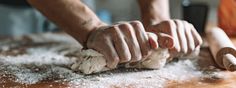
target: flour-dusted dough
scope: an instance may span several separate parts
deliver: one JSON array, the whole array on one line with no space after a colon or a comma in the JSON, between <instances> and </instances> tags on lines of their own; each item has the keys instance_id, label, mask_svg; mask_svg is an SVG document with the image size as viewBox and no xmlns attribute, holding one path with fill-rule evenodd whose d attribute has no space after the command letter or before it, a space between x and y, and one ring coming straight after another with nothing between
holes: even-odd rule
<instances>
[{"instance_id":1,"label":"flour-dusted dough","mask_svg":"<svg viewBox=\"0 0 236 88\"><path fill-rule=\"evenodd\" d=\"M75 71L79 71L85 74L88 74L100 72L108 70L112 70L110 68L106 67L106 61L102 54L99 53L91 49L87 49L89 50L82 50L82 51L79 56L77 60L71 67L71 69ZM156 49L158 50L153 50L152 54L146 59L135 64L129 63L128 63L124 66L127 68L142 68L155 69L159 69L163 67L166 63L168 56L169 58L169 53L167 49Z\"/></svg>"}]
</instances>

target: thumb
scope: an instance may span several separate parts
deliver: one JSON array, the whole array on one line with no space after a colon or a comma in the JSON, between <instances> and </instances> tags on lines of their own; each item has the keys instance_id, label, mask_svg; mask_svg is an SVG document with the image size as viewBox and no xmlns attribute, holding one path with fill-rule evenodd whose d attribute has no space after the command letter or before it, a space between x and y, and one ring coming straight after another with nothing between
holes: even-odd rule
<instances>
[{"instance_id":1,"label":"thumb","mask_svg":"<svg viewBox=\"0 0 236 88\"><path fill-rule=\"evenodd\" d=\"M166 48L170 49L174 47L174 38L171 36L167 34L163 33L157 33L158 38L158 42L161 48Z\"/></svg>"},{"instance_id":2,"label":"thumb","mask_svg":"<svg viewBox=\"0 0 236 88\"><path fill-rule=\"evenodd\" d=\"M156 34L149 32L147 32L149 43L152 49L157 49L159 47L158 42L157 43L158 37L157 38Z\"/></svg>"}]
</instances>

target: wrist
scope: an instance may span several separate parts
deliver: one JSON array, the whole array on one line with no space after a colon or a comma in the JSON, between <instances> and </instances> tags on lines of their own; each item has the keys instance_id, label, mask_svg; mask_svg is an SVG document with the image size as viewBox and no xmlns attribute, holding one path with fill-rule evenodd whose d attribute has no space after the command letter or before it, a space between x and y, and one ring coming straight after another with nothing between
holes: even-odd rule
<instances>
[{"instance_id":1,"label":"wrist","mask_svg":"<svg viewBox=\"0 0 236 88\"><path fill-rule=\"evenodd\" d=\"M168 20L170 19L169 8L169 0L147 0L149 1L143 0L139 0L139 4L141 12L141 18L144 25L144 27L148 27L150 25L154 25L160 23L161 21Z\"/></svg>"},{"instance_id":2,"label":"wrist","mask_svg":"<svg viewBox=\"0 0 236 88\"><path fill-rule=\"evenodd\" d=\"M142 22L145 28L150 27L148 26L156 25L163 21L170 20L170 17L168 16L159 15L155 14L152 12L148 13L142 14L142 18L141 16Z\"/></svg>"},{"instance_id":3,"label":"wrist","mask_svg":"<svg viewBox=\"0 0 236 88\"><path fill-rule=\"evenodd\" d=\"M103 26L106 26L107 24L99 20L94 20L96 21L91 22L93 21L83 22L85 23L81 25L81 24L76 25L73 27L69 29L71 30L66 30L67 34L68 33L75 39L85 48L87 48L86 44L88 39L92 32L93 32ZM81 31L82 30L84 31Z\"/></svg>"},{"instance_id":4,"label":"wrist","mask_svg":"<svg viewBox=\"0 0 236 88\"><path fill-rule=\"evenodd\" d=\"M156 18L157 17L147 16L148 15L142 17L142 22L145 28L146 29L151 26L154 25L155 25L161 22L160 19Z\"/></svg>"},{"instance_id":5,"label":"wrist","mask_svg":"<svg viewBox=\"0 0 236 88\"><path fill-rule=\"evenodd\" d=\"M86 38L85 36L84 39L83 40L85 41L81 41L84 43L82 44L84 48L87 48L87 43L89 38L93 35L95 31L101 29L101 28L106 26L109 25L101 21L98 21L98 22L94 24L94 25L87 34Z\"/></svg>"}]
</instances>

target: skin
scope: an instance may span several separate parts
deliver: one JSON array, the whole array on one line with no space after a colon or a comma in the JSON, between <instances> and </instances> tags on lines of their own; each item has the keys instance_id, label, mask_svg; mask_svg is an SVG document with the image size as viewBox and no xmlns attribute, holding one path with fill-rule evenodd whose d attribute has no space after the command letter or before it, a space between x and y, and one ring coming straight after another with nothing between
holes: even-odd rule
<instances>
[{"instance_id":1,"label":"skin","mask_svg":"<svg viewBox=\"0 0 236 88\"><path fill-rule=\"evenodd\" d=\"M194 37L200 35L192 33L195 29L188 22L178 20L179 21L171 20L170 21L169 12L168 0L138 0L141 9L142 19L142 23L138 21L124 22L117 24L112 25L108 25L103 22L84 4L79 0L27 0L28 2L42 13L49 19L58 25L62 29L72 36L86 48L94 49L103 54L107 61L107 66L111 68L115 68L118 63L134 62L146 59L146 57L150 54L151 50L159 47L165 48L169 48L171 52L175 53L179 53L181 51L186 51L186 46L188 47L186 52L191 52L192 50L201 44L201 40ZM181 24L185 24L181 28ZM176 33L181 29L180 33ZM160 46L156 43L159 42ZM180 22L180 25L176 22ZM181 36L187 36L186 38Z\"/></svg>"},{"instance_id":2,"label":"skin","mask_svg":"<svg viewBox=\"0 0 236 88\"><path fill-rule=\"evenodd\" d=\"M146 31L155 33L158 37L158 42L161 48L169 48L170 54L171 52L171 57L177 57L189 55L195 51L195 50L199 50L201 43L202 45L202 40L200 36L197 32L193 25L185 21L181 20L176 20L178 19L172 20L170 19L169 6L169 0L138 0L140 6L142 22L145 27Z\"/></svg>"},{"instance_id":3,"label":"skin","mask_svg":"<svg viewBox=\"0 0 236 88\"><path fill-rule=\"evenodd\" d=\"M105 57L106 58L111 58L107 60L108 64L108 66L111 66L111 68L115 68L115 67L118 63L133 62L134 62L146 59L146 58L150 53L151 49L154 49L158 47L157 43L156 39L157 39L156 35L152 33L146 33L143 26L141 22L137 21L133 21L131 22L127 22L109 26L107 27L101 27L103 28L97 30L90 35L92 36L88 39L87 44L89 48L92 48L102 53Z\"/></svg>"},{"instance_id":4,"label":"skin","mask_svg":"<svg viewBox=\"0 0 236 88\"><path fill-rule=\"evenodd\" d=\"M111 68L115 68L118 63L133 62L145 59L149 55L152 48L157 48L157 40L156 42L157 37L155 34L147 33L144 28L141 22L138 21L126 22L113 25L108 25L104 23L84 4L79 0L53 0L55 1L49 0L28 0L29 3L43 13L49 19L55 23L61 28L80 42L83 46L87 48L94 49L103 54L107 60L107 66Z\"/></svg>"}]
</instances>

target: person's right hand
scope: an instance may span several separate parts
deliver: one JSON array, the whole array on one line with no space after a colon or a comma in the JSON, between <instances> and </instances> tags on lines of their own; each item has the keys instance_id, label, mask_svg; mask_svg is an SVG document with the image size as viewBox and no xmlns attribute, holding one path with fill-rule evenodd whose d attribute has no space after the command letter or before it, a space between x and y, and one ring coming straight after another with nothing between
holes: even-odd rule
<instances>
[{"instance_id":1,"label":"person's right hand","mask_svg":"<svg viewBox=\"0 0 236 88\"><path fill-rule=\"evenodd\" d=\"M119 62L120 63L133 62L140 61L146 59L148 55L149 55L152 48L158 48L157 37L155 34L145 32L145 30L141 22L137 21L133 21L131 22L125 22L114 25L101 27L96 30L92 31L87 41L87 48L94 49L98 51L99 53L103 54L107 62L107 66L110 68L115 68Z\"/></svg>"},{"instance_id":2,"label":"person's right hand","mask_svg":"<svg viewBox=\"0 0 236 88\"><path fill-rule=\"evenodd\" d=\"M188 23L187 21L179 20L175 19L177 20L169 20L163 21L157 24L151 25L147 28L146 29L151 32L155 33L158 37L158 42L161 48L168 48L171 55L171 57L177 57L188 56L193 54L197 52L195 51L199 51L200 47L202 43L202 39L192 24Z\"/></svg>"}]
</instances>

